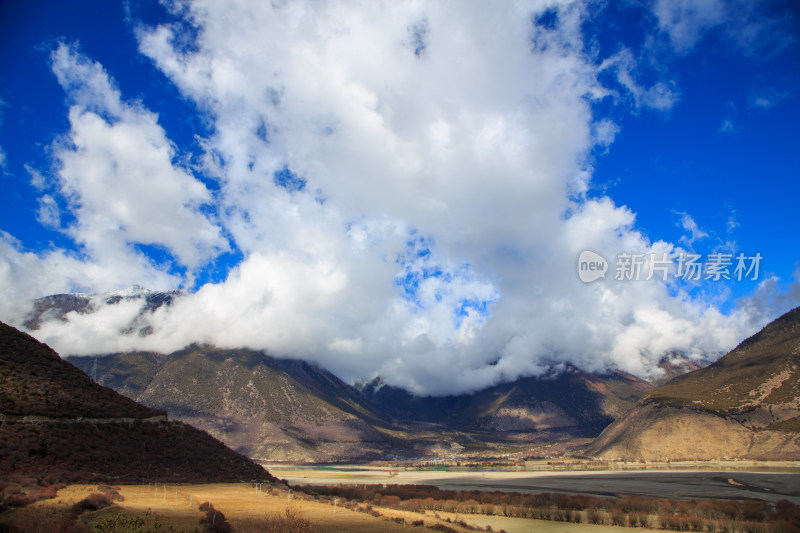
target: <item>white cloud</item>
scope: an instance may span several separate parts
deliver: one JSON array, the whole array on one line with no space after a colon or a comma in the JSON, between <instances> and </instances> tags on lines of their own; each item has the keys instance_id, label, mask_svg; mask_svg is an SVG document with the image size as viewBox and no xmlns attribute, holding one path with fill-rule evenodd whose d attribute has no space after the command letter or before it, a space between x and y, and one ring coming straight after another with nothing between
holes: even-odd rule
<instances>
[{"instance_id":1,"label":"white cloud","mask_svg":"<svg viewBox=\"0 0 800 533\"><path fill-rule=\"evenodd\" d=\"M725 225L727 233L732 233L735 229L742 226L736 217L736 210L732 210L728 217Z\"/></svg>"},{"instance_id":2,"label":"white cloud","mask_svg":"<svg viewBox=\"0 0 800 533\"><path fill-rule=\"evenodd\" d=\"M53 248L36 254L23 251L23 246L7 233L2 235L0 262L0 284L7 299L4 316L6 320L21 322L21 315L31 299L55 293L78 291L107 291L138 283L153 288L171 288L186 281L157 267L136 245L159 245L172 253L179 263L194 269L228 246L218 227L199 211L201 204L212 201L210 193L185 170L172 164L174 149L158 124L154 115L137 104L126 104L102 66L83 57L74 46L61 45L52 53L52 67L72 104L69 111L70 131L51 147L57 170L53 177L26 165L33 186L41 192L37 217L41 223L62 230L80 246L75 253Z\"/></svg>"},{"instance_id":3,"label":"white cloud","mask_svg":"<svg viewBox=\"0 0 800 533\"><path fill-rule=\"evenodd\" d=\"M21 243L5 232L0 231L0 285L4 296L0 301L0 315L4 320L21 324L33 299L52 294L98 290L112 290L129 280L137 280L152 287L167 288L175 286L181 280L155 269L142 257L127 257L119 261L114 258L95 258L91 260L62 250L53 249L37 254L23 250ZM74 334L81 340L74 345L82 349L93 338L80 338L82 329L77 329ZM96 337L103 342L115 333L109 330ZM60 344L67 354L70 344Z\"/></svg>"},{"instance_id":4,"label":"white cloud","mask_svg":"<svg viewBox=\"0 0 800 533\"><path fill-rule=\"evenodd\" d=\"M48 186L49 181L47 176L36 169L27 164L23 166L31 177L30 184L36 189L41 192L45 190Z\"/></svg>"},{"instance_id":5,"label":"white cloud","mask_svg":"<svg viewBox=\"0 0 800 533\"><path fill-rule=\"evenodd\" d=\"M44 225L56 228L60 228L61 221L60 210L55 199L50 195L46 194L39 198L39 208L37 216L37 220Z\"/></svg>"},{"instance_id":6,"label":"white cloud","mask_svg":"<svg viewBox=\"0 0 800 533\"><path fill-rule=\"evenodd\" d=\"M678 224L682 228L689 234L680 237L680 242L691 249L696 241L703 239L708 238L709 234L701 229L691 215L686 212L675 211L675 214L679 215L680 217Z\"/></svg>"},{"instance_id":7,"label":"white cloud","mask_svg":"<svg viewBox=\"0 0 800 533\"><path fill-rule=\"evenodd\" d=\"M663 82L659 82L642 91L639 97L643 105L650 108L662 111L670 110L676 104L679 99L679 94L668 84Z\"/></svg>"},{"instance_id":8,"label":"white cloud","mask_svg":"<svg viewBox=\"0 0 800 533\"><path fill-rule=\"evenodd\" d=\"M0 171L5 171L7 163L7 157L5 152L0 145ZM0 97L0 129L3 125L3 108L9 105Z\"/></svg>"},{"instance_id":9,"label":"white cloud","mask_svg":"<svg viewBox=\"0 0 800 533\"><path fill-rule=\"evenodd\" d=\"M726 9L724 0L656 0L653 10L658 19L661 29L667 32L672 43L679 52L688 52L702 38L707 31L723 22L726 17Z\"/></svg>"},{"instance_id":10,"label":"white cloud","mask_svg":"<svg viewBox=\"0 0 800 533\"><path fill-rule=\"evenodd\" d=\"M595 142L598 146L609 147L614 141L620 130L619 126L610 120L608 119L603 119L594 123L594 138Z\"/></svg>"},{"instance_id":11,"label":"white cloud","mask_svg":"<svg viewBox=\"0 0 800 533\"><path fill-rule=\"evenodd\" d=\"M640 81L637 72L639 65L632 52L628 48L624 48L602 62L600 70L611 70L615 73L617 81L630 95L633 99L635 108L648 108L660 111L668 111L679 101L680 95L674 83L662 81L656 82L648 87Z\"/></svg>"},{"instance_id":12,"label":"white cloud","mask_svg":"<svg viewBox=\"0 0 800 533\"><path fill-rule=\"evenodd\" d=\"M766 322L774 319L777 313L782 313L797 306L800 299L800 267L794 271L794 280L786 289L782 288L781 280L774 276L767 277L760 282L757 290L737 303L739 308L749 317L752 324L757 327Z\"/></svg>"},{"instance_id":13,"label":"white cloud","mask_svg":"<svg viewBox=\"0 0 800 533\"><path fill-rule=\"evenodd\" d=\"M718 133L729 134L734 132L736 128L732 119L730 118L724 118L718 129Z\"/></svg>"},{"instance_id":14,"label":"white cloud","mask_svg":"<svg viewBox=\"0 0 800 533\"><path fill-rule=\"evenodd\" d=\"M55 146L54 157L58 162L59 191L68 202L76 222L65 230L93 256L116 254L121 257L132 255L131 246L137 244L161 246L170 251L182 265L194 268L228 247L219 227L210 222L200 211L201 206L212 201L209 191L187 171L173 164L174 149L154 115L140 106L126 104L102 66L85 58L73 47L61 44L52 55L53 70L73 103L69 110L70 132Z\"/></svg>"},{"instance_id":15,"label":"white cloud","mask_svg":"<svg viewBox=\"0 0 800 533\"><path fill-rule=\"evenodd\" d=\"M763 87L756 90L752 91L748 97L748 101L751 106L766 110L771 109L790 96L791 96L792 92L788 90L780 91L771 87Z\"/></svg>"},{"instance_id":16,"label":"white cloud","mask_svg":"<svg viewBox=\"0 0 800 533\"><path fill-rule=\"evenodd\" d=\"M783 13L783 9L772 9L777 2L773 0L655 0L651 7L661 29L668 37L675 50L680 53L689 53L710 31L719 31L732 46L747 54L769 55L782 49L797 38L793 21Z\"/></svg>"},{"instance_id":17,"label":"white cloud","mask_svg":"<svg viewBox=\"0 0 800 533\"><path fill-rule=\"evenodd\" d=\"M612 67L637 106L668 110L677 100L677 89L665 81L646 87L635 78L636 65L629 51L598 67L583 49L581 28L585 15L582 2L462 3L271 3L198 1L180 5L199 32L190 47L178 25L139 29L140 48L213 123L213 134L203 140L205 172L218 180L221 189L213 196L186 170L174 164L175 151L151 111L124 100L104 69L64 45L53 55L53 67L72 102L68 140L56 146L60 189L77 221L66 230L88 252L80 259L57 251L37 257L4 240L3 288L28 275L30 284L19 294L58 292L71 283L100 290L137 283L157 289L179 281L147 262L134 244L162 245L190 269L204 264L226 246L223 231L245 256L224 282L209 284L153 315L151 337L119 335L119 326L138 311L133 307L101 308L96 320L74 315L69 323L49 323L36 335L65 353L84 354L133 349L173 351L193 342L264 349L274 354L316 359L345 378L382 377L420 392L459 392L542 371L567 361L593 371L613 367L643 375L655 372L655 363L666 351L715 352L730 348L752 325L744 312L721 315L712 304L690 297L668 281L581 284L575 269L579 251L591 248L610 258L621 252L673 253L673 244L650 240L635 230L635 214L606 197L588 198L591 150L611 144L619 127L592 114L592 102L610 93L597 80L601 72ZM690 244L704 235L688 214L681 214ZM556 14L551 27L534 27L532 15L550 9ZM297 186L286 188L275 182L275 173L289 170ZM198 207L210 202L218 216L211 221ZM46 272L59 273L51 284L41 280Z\"/></svg>"}]
</instances>

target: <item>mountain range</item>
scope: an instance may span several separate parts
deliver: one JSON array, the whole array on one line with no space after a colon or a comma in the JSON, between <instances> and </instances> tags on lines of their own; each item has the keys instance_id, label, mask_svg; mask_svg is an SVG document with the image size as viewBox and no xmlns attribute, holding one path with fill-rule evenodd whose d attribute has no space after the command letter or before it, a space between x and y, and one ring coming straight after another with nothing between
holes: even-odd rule
<instances>
[{"instance_id":1,"label":"mountain range","mask_svg":"<svg viewBox=\"0 0 800 533\"><path fill-rule=\"evenodd\" d=\"M778 318L711 365L677 377L644 395L634 408L609 426L587 449L588 454L604 458L631 460L694 459L707 460L729 458L800 460L800 307Z\"/></svg>"},{"instance_id":2,"label":"mountain range","mask_svg":"<svg viewBox=\"0 0 800 533\"><path fill-rule=\"evenodd\" d=\"M494 452L498 449L533 442L595 436L623 413L654 385L618 371L596 376L568 366L541 377L527 377L468 394L440 397L420 397L376 379L353 387L323 368L305 361L277 358L263 352L243 349L230 350L194 345L170 354L139 352L108 354L98 357L68 357L71 362L89 374L97 373L98 382L150 407L165 411L171 418L201 428L243 454L263 462L284 461L330 462ZM142 318L182 297L182 291L159 292L133 287L112 293L52 295L35 301L24 326L34 331L46 320L67 321L70 313L91 314L102 306L134 301L141 304L141 312L119 334L149 335L151 331ZM675 372L679 363L664 364L666 372Z\"/></svg>"},{"instance_id":3,"label":"mountain range","mask_svg":"<svg viewBox=\"0 0 800 533\"><path fill-rule=\"evenodd\" d=\"M788 389L796 364L796 333L791 312L713 365L677 354L667 354L660 363L664 376L652 383L615 370L595 375L565 364L539 377L524 377L471 393L442 397L418 396L377 378L351 386L318 365L300 360L279 358L261 351L194 345L170 354L139 352L108 354L98 357L69 357L70 361L90 375L97 364L97 381L145 405L165 412L172 418L202 429L241 453L262 462L346 462L392 458L488 456L538 443L578 438L597 438L585 452L597 457L644 458L726 456L782 456L795 429L797 394ZM158 293L136 287L119 292L96 295L54 295L37 301L25 325L35 329L44 320L67 320L69 312L91 313L99 306L137 299L143 304L137 319L124 332L150 333L141 317L181 297L182 291ZM699 446L709 439L708 427L738 435L737 439L755 444L718 453L696 453ZM669 439L664 425L677 424L676 434L697 435L694 445L679 446ZM778 388L787 394L778 402L771 385L786 377ZM731 405L709 402L711 398L730 398Z\"/></svg>"},{"instance_id":4,"label":"mountain range","mask_svg":"<svg viewBox=\"0 0 800 533\"><path fill-rule=\"evenodd\" d=\"M145 404L165 411L173 418L201 428L242 453L261 461L301 461L320 462L365 460L392 457L415 457L459 453L479 453L505 446L520 446L527 442L594 436L631 406L652 386L636 378L620 373L597 376L570 369L552 376L522 379L470 394L442 397L419 397L376 380L356 388L316 365L304 361L275 358L253 350L223 350L208 346L194 346L168 355L141 352L112 354L97 359L97 381ZM95 359L76 356L68 360L90 373Z\"/></svg>"}]
</instances>

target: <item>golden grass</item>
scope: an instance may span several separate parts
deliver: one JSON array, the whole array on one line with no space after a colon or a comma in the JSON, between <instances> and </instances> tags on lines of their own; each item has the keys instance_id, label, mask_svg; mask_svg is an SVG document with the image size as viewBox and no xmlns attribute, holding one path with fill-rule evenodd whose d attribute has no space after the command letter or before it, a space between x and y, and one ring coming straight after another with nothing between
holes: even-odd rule
<instances>
[{"instance_id":1,"label":"golden grass","mask_svg":"<svg viewBox=\"0 0 800 533\"><path fill-rule=\"evenodd\" d=\"M403 530L403 524L329 504L301 499L300 495L286 491L260 492L248 483L236 484L220 484L137 486L117 485L125 501L117 502L118 509L108 509L84 515L83 523L95 523L115 512L119 512L141 516L148 512L150 517L158 515L163 526L172 526L190 531L200 526L200 519L205 515L198 510L199 504L207 501L224 514L226 519L234 528L251 520L264 518L265 514L284 514L287 508L291 508L313 524L320 533L347 532L362 533ZM55 505L68 506L97 491L97 485L72 485L61 490L55 499L40 502L36 505ZM430 516L426 521L429 526L441 522ZM428 529L409 527L406 528L421 531Z\"/></svg>"},{"instance_id":2,"label":"golden grass","mask_svg":"<svg viewBox=\"0 0 800 533\"><path fill-rule=\"evenodd\" d=\"M347 509L342 506L305 499L304 495L265 486L262 492L247 483L233 484L176 484L143 486L117 485L124 501L115 502L117 506L83 514L80 521L91 531L91 526L117 513L143 517L151 524L157 516L164 531L170 526L185 531L204 530L199 523L204 514L198 510L199 504L208 501L218 510L222 512L235 531L240 527L244 530L249 521L263 519L266 514L283 515L288 507L313 524L319 533L351 532L356 533L387 532L404 530L415 531L429 531L434 524L444 524L460 532L470 531L452 522L462 521L474 527L483 528L490 526L495 532L503 529L509 533L536 531L546 533L582 533L645 532L653 530L509 518L480 515L459 515L451 513L415 512L384 508L375 508L382 516L373 516L367 513ZM59 491L56 498L38 502L32 506L47 506L66 510L73 504L98 491L97 485L71 485ZM423 520L426 527L413 527L412 522ZM406 521L406 526L401 522L404 516Z\"/></svg>"},{"instance_id":3,"label":"golden grass","mask_svg":"<svg viewBox=\"0 0 800 533\"><path fill-rule=\"evenodd\" d=\"M657 530L588 524L567 523L541 520L534 520L518 518L511 518L481 515L469 515L440 512L437 514L443 518L449 518L454 521L462 521L474 527L485 528L488 524L495 531L504 530L508 533L528 533L532 532L541 533L656 533Z\"/></svg>"}]
</instances>

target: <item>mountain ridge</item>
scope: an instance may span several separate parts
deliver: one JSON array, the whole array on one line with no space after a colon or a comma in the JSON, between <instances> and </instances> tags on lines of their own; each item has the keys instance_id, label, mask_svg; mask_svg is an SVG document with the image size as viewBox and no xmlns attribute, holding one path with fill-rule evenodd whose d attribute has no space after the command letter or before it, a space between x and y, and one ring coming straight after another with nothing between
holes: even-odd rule
<instances>
[{"instance_id":1,"label":"mountain ridge","mask_svg":"<svg viewBox=\"0 0 800 533\"><path fill-rule=\"evenodd\" d=\"M677 377L647 393L634 408L609 426L586 450L589 455L605 458L618 458L627 460L672 458L709 460L733 457L759 459L800 459L800 307L784 314L741 343L730 352L709 366Z\"/></svg>"},{"instance_id":2,"label":"mountain ridge","mask_svg":"<svg viewBox=\"0 0 800 533\"><path fill-rule=\"evenodd\" d=\"M397 457L410 458L456 452L470 453L552 439L595 436L612 420L627 410L651 385L620 372L598 377L571 368L568 373L540 378L526 378L467 395L447 397L418 397L391 385L363 384L360 391L318 365L301 360L276 358L248 349L224 350L209 346L194 345L167 355L142 352L111 354L98 358L98 379L103 383L147 405L167 411L171 417L202 428L235 449L259 461L318 462L364 461ZM88 357L69 358L88 374L95 359Z\"/></svg>"},{"instance_id":3,"label":"mountain ridge","mask_svg":"<svg viewBox=\"0 0 800 533\"><path fill-rule=\"evenodd\" d=\"M596 437L612 422L626 413L654 384L614 369L595 375L566 364L540 377L523 377L474 392L447 396L419 396L376 379L354 388L320 366L300 359L283 359L250 349L221 349L211 346L194 344L170 354L139 352L108 354L99 358L99 381L132 398L212 434L240 452L262 461L360 461L390 457L413 457L487 450L553 440ZM37 327L43 319L67 320L69 312L93 313L97 305L113 305L127 299L141 300L142 309L127 331L150 334L141 318L181 296L181 291L156 292L134 287L114 293L99 294L55 295L37 300L26 324ZM667 379L700 366L703 362L675 353L658 362ZM69 357L75 364L90 374L93 358Z\"/></svg>"},{"instance_id":4,"label":"mountain ridge","mask_svg":"<svg viewBox=\"0 0 800 533\"><path fill-rule=\"evenodd\" d=\"M276 359L259 352L245 349L221 350L208 346L194 345L167 355L139 352L113 354L98 358L98 377L100 381L146 404L169 412L170 416L200 428L219 438L238 451L261 461L323 461L330 457L354 460L377 459L388 445L384 436L366 420L379 427L386 425L379 414L348 396L348 386L329 373L306 362ZM94 358L70 358L86 372ZM329 384L324 394L319 391L319 383ZM315 394L309 387L318 389Z\"/></svg>"},{"instance_id":5,"label":"mountain ridge","mask_svg":"<svg viewBox=\"0 0 800 533\"><path fill-rule=\"evenodd\" d=\"M609 372L599 375L585 373L574 367L568 366L562 371L539 377L523 377L513 381L497 384L469 394L442 396L416 396L403 389L374 380L362 386L361 391L371 402L399 420L413 419L426 422L438 422L442 415L458 421L458 426L479 429L494 427L500 430L549 429L554 427L581 428L589 432L602 430L616 417L625 412L650 386L644 381L621 372Z\"/></svg>"}]
</instances>

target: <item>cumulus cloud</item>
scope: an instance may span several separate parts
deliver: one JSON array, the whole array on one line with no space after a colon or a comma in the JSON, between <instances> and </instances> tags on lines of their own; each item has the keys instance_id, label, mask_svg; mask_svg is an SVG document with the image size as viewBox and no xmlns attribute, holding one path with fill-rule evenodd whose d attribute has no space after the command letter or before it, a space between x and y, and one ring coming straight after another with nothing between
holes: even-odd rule
<instances>
[{"instance_id":1,"label":"cumulus cloud","mask_svg":"<svg viewBox=\"0 0 800 533\"><path fill-rule=\"evenodd\" d=\"M70 132L56 145L54 156L59 167L57 173L59 192L67 201L76 222L66 228L66 232L94 256L130 256L132 244L160 246L172 253L180 264L193 268L229 247L218 228L199 209L212 198L206 187L186 170L173 163L174 149L157 122L157 116L138 105L125 103L103 67L81 55L74 47L62 44L52 53L52 68L72 103L69 112ZM57 221L53 199L45 194L41 202L43 219L52 223Z\"/></svg>"},{"instance_id":2,"label":"cumulus cloud","mask_svg":"<svg viewBox=\"0 0 800 533\"><path fill-rule=\"evenodd\" d=\"M101 65L83 56L75 46L62 44L52 52L51 66L68 98L70 130L54 143L51 152L56 170L52 176L26 165L33 185L41 194L36 218L43 224L61 231L76 243L77 248L71 251L53 248L37 254L25 251L23 244L4 232L1 240L0 269L7 317L19 317L25 301L52 293L82 291L107 291L134 284L164 289L187 283L187 279L161 268L138 247L143 245L157 247L174 256L177 264L193 269L229 247L219 228L202 213L202 206L213 199L208 190L185 169L174 163L175 149L157 122L157 117L137 103L124 103L117 87Z\"/></svg>"},{"instance_id":3,"label":"cumulus cloud","mask_svg":"<svg viewBox=\"0 0 800 533\"><path fill-rule=\"evenodd\" d=\"M119 330L138 313L137 305L103 306L93 315L70 315L67 322L48 322L35 334L64 353L87 354L136 349L170 352L193 342L262 349L277 355L317 360L347 380L377 376L420 393L462 392L571 363L591 371L616 368L643 376L657 372L655 364L664 353L712 354L727 350L754 326L743 309L724 315L708 302L685 293L675 280L617 281L613 269L607 279L584 285L577 276L576 261L582 249L594 249L610 260L622 252L641 252L645 276L653 268L652 257L678 253L675 244L651 240L636 230L634 213L607 197L589 197L591 151L611 145L620 127L592 113L592 104L612 93L598 79L610 68L639 106L667 110L677 101L677 89L665 81L647 87L636 80L634 56L621 53L600 65L583 47L583 2L457 3L271 3L198 1L172 6L182 22L137 28L140 49L214 125L203 140L203 172L220 183L213 196L187 169L176 164L176 150L153 115L139 103L125 101L104 68L65 44L53 54L53 69L71 101L69 133L55 147L58 190L75 220L63 229L87 252L79 258L58 250L38 256L25 252L6 235L0 270L3 288L25 278L15 302L37 289L47 294L75 284L99 290L126 279L157 289L186 281L153 264L135 248L138 243L161 247L190 270L210 261L231 243L244 257L223 282L207 284L150 316L152 336L120 335ZM704 235L688 214L682 215L690 244ZM61 223L46 194L42 200L42 221Z\"/></svg>"}]
</instances>

